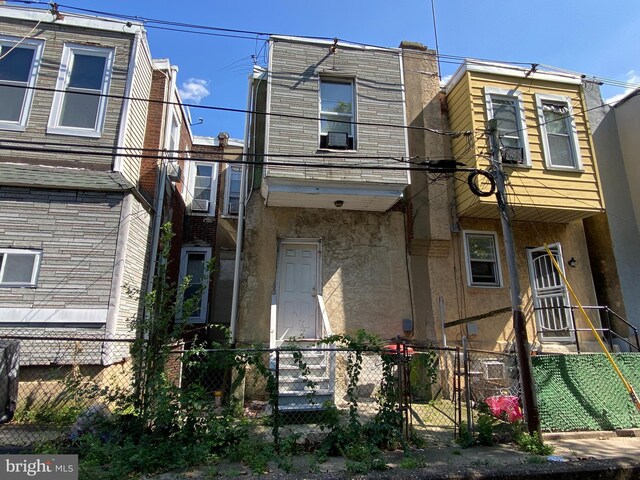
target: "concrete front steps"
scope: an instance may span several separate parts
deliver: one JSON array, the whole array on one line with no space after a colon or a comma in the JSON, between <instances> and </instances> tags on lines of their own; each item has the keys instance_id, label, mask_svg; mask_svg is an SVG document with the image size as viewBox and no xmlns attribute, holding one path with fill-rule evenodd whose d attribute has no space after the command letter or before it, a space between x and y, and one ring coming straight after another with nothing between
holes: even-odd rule
<instances>
[{"instance_id":1,"label":"concrete front steps","mask_svg":"<svg viewBox=\"0 0 640 480\"><path fill-rule=\"evenodd\" d=\"M300 347L301 361L296 363L294 350L287 350L287 347L294 349L295 347L286 345L279 353L278 371L278 410L285 412L307 412L323 410L325 402L334 402L334 386L335 352L328 352L314 349L308 346ZM276 369L275 356L272 352L271 368ZM300 367L306 365L306 375Z\"/></svg>"}]
</instances>

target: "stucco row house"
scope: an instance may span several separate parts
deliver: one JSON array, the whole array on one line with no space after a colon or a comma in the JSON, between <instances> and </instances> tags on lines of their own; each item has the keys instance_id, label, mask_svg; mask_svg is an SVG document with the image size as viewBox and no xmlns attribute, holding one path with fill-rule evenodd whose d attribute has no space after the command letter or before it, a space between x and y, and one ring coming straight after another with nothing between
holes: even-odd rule
<instances>
[{"instance_id":1,"label":"stucco row house","mask_svg":"<svg viewBox=\"0 0 640 480\"><path fill-rule=\"evenodd\" d=\"M435 53L416 43L404 42L397 48L382 48L297 37L272 36L269 41L269 61L266 69L256 68L250 81L249 100L253 113L248 120L247 156L262 163L243 167L237 251L236 286L233 292L231 326L234 343L277 347L290 340L311 342L330 333L353 333L361 328L387 339L401 338L438 345L459 345L465 336L472 347L495 351L513 351L514 341L506 252L495 195L481 196L468 185L471 170L491 171L495 148L507 179L507 196L528 338L533 350L542 353L588 351L598 347L546 250L547 245L600 333L627 339L632 331L621 319L609 325L605 316L625 315L617 306L597 302L605 297L596 289L590 257L598 246L585 234L585 221L606 212L585 92L595 87L579 76L510 65L466 60L442 88ZM490 144L488 124L496 118L501 145ZM608 274L611 290L620 291L617 276ZM630 348L623 340L615 340L621 349ZM603 274L601 265L596 264L596 277ZM597 240L611 244L609 236Z\"/></svg>"},{"instance_id":2,"label":"stucco row house","mask_svg":"<svg viewBox=\"0 0 640 480\"><path fill-rule=\"evenodd\" d=\"M218 215L234 197L219 187L226 184L218 164L225 152L241 151L241 142L230 140L224 132L214 138L193 136L188 109L183 108L177 85L178 69L166 59L153 59L143 25L115 19L89 17L35 9L0 6L0 213L0 336L42 336L51 339L43 344L23 341L20 362L23 366L76 363L106 367L129 357L129 345L108 340L135 337L130 320L143 314L142 295L150 291L158 257L161 224L172 222L174 234L169 270L173 283L190 273L196 288L207 261L221 250L232 250L229 239L217 243ZM186 321L192 330L212 322L216 292L214 280L206 288L199 307ZM105 343L91 342L78 349L64 339L105 339Z\"/></svg>"},{"instance_id":3,"label":"stucco row house","mask_svg":"<svg viewBox=\"0 0 640 480\"><path fill-rule=\"evenodd\" d=\"M608 298L621 318L637 284L620 285L617 274L596 252L615 254L619 272L627 268L619 246L595 221L607 212L597 157L608 162L609 147L594 145L585 84L580 76L467 60L442 88L435 53L419 44L404 42L395 49L283 36L270 37L268 67L256 67L249 80L246 138L197 137L191 132L189 112L181 106L176 69L167 59L153 60L142 24L0 6L2 22L0 73L0 332L133 337L128 319L141 314L142 304L129 290L149 291L157 260L160 225L169 220L173 225L171 276L175 282L188 273L198 279L209 259L216 258L216 273L188 322L190 332L211 324L229 325L233 344L278 347L290 339L312 342L331 333L352 333L361 328L390 340L398 336L422 343L453 346L466 337L473 347L506 352L513 348L508 271L495 196L475 195L467 179L471 170L491 170L491 153L498 147L505 172L528 337L537 352L589 350L593 343L543 245L548 245L584 304L598 327L609 328L601 314ZM83 353L83 363L106 366L122 360L128 353L105 345ZM24 352L22 362L35 365L69 361L51 352L38 356ZM486 129L490 120L497 119L501 145L490 145ZM620 321L613 325L620 337L629 336L627 325ZM470 322L468 318L492 312L490 316Z\"/></svg>"}]
</instances>

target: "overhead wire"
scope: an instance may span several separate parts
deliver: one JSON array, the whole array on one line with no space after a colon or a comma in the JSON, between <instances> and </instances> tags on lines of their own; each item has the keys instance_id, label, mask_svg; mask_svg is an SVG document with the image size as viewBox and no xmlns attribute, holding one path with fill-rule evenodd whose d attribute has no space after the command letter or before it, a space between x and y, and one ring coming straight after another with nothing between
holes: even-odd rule
<instances>
[{"instance_id":1,"label":"overhead wire","mask_svg":"<svg viewBox=\"0 0 640 480\"><path fill-rule=\"evenodd\" d=\"M257 36L268 38L274 36L290 36L303 39L332 41L336 37L313 36L277 33L262 31L217 27L209 25L173 21L135 15L130 15L84 8L66 4L58 4L58 6L73 11L77 15L89 13L93 16L97 15L102 17L106 21L133 21L143 23L146 27L176 31L184 33L203 34L251 40L255 40ZM504 67L522 69L514 65L534 65L534 62L523 62L488 59L469 58L462 56L436 52L437 58L443 63L457 64L478 62L485 63L503 63ZM579 76L583 78L590 78L608 85L626 88L640 88L640 85L597 76L584 74L544 64L539 64L546 68L573 76ZM391 47L344 39L340 40L353 45L373 48L392 49ZM6 2L33 5L50 5L50 2L34 0L6 0ZM411 52L407 51L406 54L434 54L427 52Z\"/></svg>"}]
</instances>

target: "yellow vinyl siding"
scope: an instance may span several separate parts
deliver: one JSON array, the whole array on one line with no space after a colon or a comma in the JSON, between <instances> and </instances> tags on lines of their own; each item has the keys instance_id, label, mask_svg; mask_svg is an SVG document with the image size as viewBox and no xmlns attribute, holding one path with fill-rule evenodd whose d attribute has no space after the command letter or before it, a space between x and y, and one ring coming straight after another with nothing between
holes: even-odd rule
<instances>
[{"instance_id":1,"label":"yellow vinyl siding","mask_svg":"<svg viewBox=\"0 0 640 480\"><path fill-rule=\"evenodd\" d=\"M576 218L582 218L603 210L604 206L600 190L583 98L580 85L535 79L519 78L488 73L467 71L447 97L451 130L455 131L466 130L472 125L477 139L473 149L469 150L467 140L463 137L452 140L452 152L455 158L472 167L484 169L489 168L490 160L478 154L488 155L489 149L487 137L482 133L487 124L487 117L484 87L491 87L506 90L516 90L520 92L525 112L526 132L529 145L531 165L518 167L504 166L508 176L507 190L510 201L514 206L517 218L534 220L566 222ZM546 168L535 94L557 95L570 98L578 139L578 145L583 169L576 171L560 171ZM456 182L456 196L459 215L497 218L494 197L479 198L471 193L465 182Z\"/></svg>"}]
</instances>

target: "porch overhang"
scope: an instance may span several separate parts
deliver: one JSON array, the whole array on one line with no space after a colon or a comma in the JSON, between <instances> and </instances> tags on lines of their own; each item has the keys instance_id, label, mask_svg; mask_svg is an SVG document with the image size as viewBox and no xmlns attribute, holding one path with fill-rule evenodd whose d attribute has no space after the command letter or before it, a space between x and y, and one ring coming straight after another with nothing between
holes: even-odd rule
<instances>
[{"instance_id":1,"label":"porch overhang","mask_svg":"<svg viewBox=\"0 0 640 480\"><path fill-rule=\"evenodd\" d=\"M295 207L384 212L392 207L402 196L404 190L408 184L404 183L322 182L311 179L298 179L294 180L275 177L264 177L262 183L261 192L267 206L282 207Z\"/></svg>"}]
</instances>

